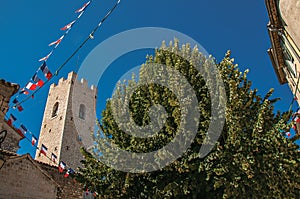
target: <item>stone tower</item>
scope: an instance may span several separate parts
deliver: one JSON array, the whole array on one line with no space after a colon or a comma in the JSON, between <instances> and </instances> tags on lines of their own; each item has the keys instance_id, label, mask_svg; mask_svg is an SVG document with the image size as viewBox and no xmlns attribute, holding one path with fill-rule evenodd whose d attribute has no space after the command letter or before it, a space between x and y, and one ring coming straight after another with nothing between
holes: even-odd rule
<instances>
[{"instance_id":1,"label":"stone tower","mask_svg":"<svg viewBox=\"0 0 300 199\"><path fill-rule=\"evenodd\" d=\"M93 144L92 136L94 131L97 93L97 88L92 85L90 89L86 80L77 81L77 76L74 72L70 72L67 79L61 78L58 83L58 85L52 84L49 91L41 128L38 144L38 148L41 149L43 144L47 149L47 157L39 151L37 151L35 159L48 164L57 165L61 161L62 161L74 169L81 165L79 161L83 159L80 151L80 147L84 147L89 150ZM51 159L53 153L57 158L55 164Z\"/></svg>"}]
</instances>

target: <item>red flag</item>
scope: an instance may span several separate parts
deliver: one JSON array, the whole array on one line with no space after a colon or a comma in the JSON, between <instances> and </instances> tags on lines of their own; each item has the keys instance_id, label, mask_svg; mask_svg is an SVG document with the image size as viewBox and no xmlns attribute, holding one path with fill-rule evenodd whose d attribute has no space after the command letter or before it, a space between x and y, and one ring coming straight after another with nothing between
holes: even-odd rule
<instances>
[{"instance_id":1,"label":"red flag","mask_svg":"<svg viewBox=\"0 0 300 199\"><path fill-rule=\"evenodd\" d=\"M33 82L28 82L26 86L26 89L31 90L35 90L37 86L38 85L31 83Z\"/></svg>"},{"instance_id":2,"label":"red flag","mask_svg":"<svg viewBox=\"0 0 300 199\"><path fill-rule=\"evenodd\" d=\"M24 110L22 106L20 105L18 105L17 108L19 112L22 112Z\"/></svg>"},{"instance_id":3,"label":"red flag","mask_svg":"<svg viewBox=\"0 0 300 199\"><path fill-rule=\"evenodd\" d=\"M84 11L86 8L90 3L90 1L87 2L87 3L83 5L80 9L76 10L75 13L78 13Z\"/></svg>"},{"instance_id":4,"label":"red flag","mask_svg":"<svg viewBox=\"0 0 300 199\"><path fill-rule=\"evenodd\" d=\"M49 46L55 45L56 44L57 45L61 42L64 37L64 35L62 36L57 40L49 44Z\"/></svg>"},{"instance_id":5,"label":"red flag","mask_svg":"<svg viewBox=\"0 0 300 199\"><path fill-rule=\"evenodd\" d=\"M59 30L67 30L71 28L72 26L76 21L75 19L74 21L73 21L70 23L66 25L62 28Z\"/></svg>"}]
</instances>

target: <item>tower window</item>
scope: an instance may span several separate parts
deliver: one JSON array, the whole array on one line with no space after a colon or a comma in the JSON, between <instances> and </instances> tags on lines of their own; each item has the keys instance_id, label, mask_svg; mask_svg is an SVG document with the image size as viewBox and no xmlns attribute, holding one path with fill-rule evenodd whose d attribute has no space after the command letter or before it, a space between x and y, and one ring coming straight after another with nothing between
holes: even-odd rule
<instances>
[{"instance_id":1,"label":"tower window","mask_svg":"<svg viewBox=\"0 0 300 199\"><path fill-rule=\"evenodd\" d=\"M56 102L53 107L52 113L52 117L58 116L57 115L59 104L60 103Z\"/></svg>"},{"instance_id":2,"label":"tower window","mask_svg":"<svg viewBox=\"0 0 300 199\"><path fill-rule=\"evenodd\" d=\"M85 119L86 110L85 105L81 104L80 104L79 111L79 118L84 119Z\"/></svg>"}]
</instances>

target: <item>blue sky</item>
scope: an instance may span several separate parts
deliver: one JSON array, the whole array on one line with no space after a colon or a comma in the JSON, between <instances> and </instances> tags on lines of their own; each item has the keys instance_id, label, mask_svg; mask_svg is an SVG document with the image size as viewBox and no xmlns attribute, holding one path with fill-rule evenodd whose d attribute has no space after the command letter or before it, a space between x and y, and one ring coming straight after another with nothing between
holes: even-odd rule
<instances>
[{"instance_id":1,"label":"blue sky","mask_svg":"<svg viewBox=\"0 0 300 199\"><path fill-rule=\"evenodd\" d=\"M280 97L281 101L275 104L276 109L284 111L288 110L292 98L292 94L287 85L279 85L267 53L270 43L266 26L269 21L264 1L248 1L232 0L228 1L214 0L207 1L191 0L154 0L150 1L130 0L122 0L120 5L95 34L95 38L87 43L50 83L56 82L60 77L65 77L69 71L76 71L89 53L100 43L110 37L123 31L135 28L148 27L160 27L172 29L183 33L191 37L199 43L211 54L220 61L229 48L232 52L232 56L239 65L241 70L250 69L248 78L253 81L253 88L257 88L262 96L271 88L276 88L273 97ZM20 0L16 1L2 1L2 10L0 14L1 36L2 42L0 50L1 57L0 68L0 78L17 83L24 87L40 65L38 60L49 53L51 49L48 44L57 39L64 33L59 29L77 17L74 11L87 2L82 0L62 1L55 0L49 1L31 1ZM75 25L50 58L47 63L52 72L67 59L70 55L82 42L116 1L108 0L94 0L80 19ZM139 65L145 61L146 54L153 51L138 51L123 56L118 60L105 72L106 76L99 82L98 105L97 112L100 113L107 98L111 96L115 81L133 66ZM24 108L24 112L10 111L19 119L17 124L22 123L34 134L38 137L48 90L50 84L48 84L36 94L35 98L22 104ZM25 139L21 144L20 154L29 153L34 156L34 150ZM101 55L105 59L105 54Z\"/></svg>"}]
</instances>

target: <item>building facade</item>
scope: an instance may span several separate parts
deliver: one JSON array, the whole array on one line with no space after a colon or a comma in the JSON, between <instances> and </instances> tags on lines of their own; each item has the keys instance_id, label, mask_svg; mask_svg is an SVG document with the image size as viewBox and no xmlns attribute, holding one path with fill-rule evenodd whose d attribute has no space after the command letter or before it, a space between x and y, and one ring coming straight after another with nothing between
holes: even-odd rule
<instances>
[{"instance_id":1,"label":"building facade","mask_svg":"<svg viewBox=\"0 0 300 199\"><path fill-rule=\"evenodd\" d=\"M288 83L289 86L296 100L300 105L300 0L265 0L266 5L269 17L268 30L270 38L271 43L271 47L268 51L274 70L281 85L282 84Z\"/></svg>"},{"instance_id":2,"label":"building facade","mask_svg":"<svg viewBox=\"0 0 300 199\"><path fill-rule=\"evenodd\" d=\"M77 75L73 72L68 74L68 79L61 78L57 85L51 84L42 122L38 145L41 150L43 144L47 149L47 153L51 157L53 153L57 158L57 162L62 161L68 164L68 166L76 169L77 167L82 166L80 162L83 158L80 152L81 147L88 149L93 146L93 140L92 136L94 131L97 90L93 85L90 89L86 80L82 79L78 82ZM37 151L35 159L48 164L54 164L52 160Z\"/></svg>"}]
</instances>

